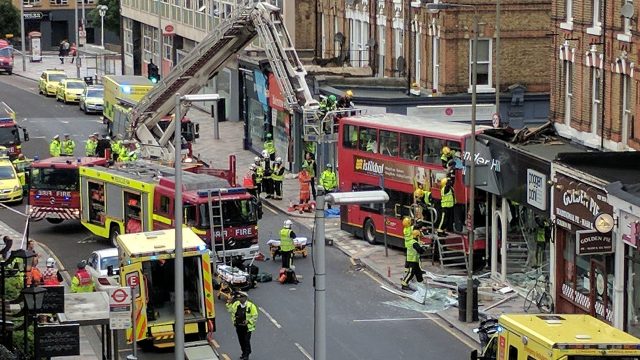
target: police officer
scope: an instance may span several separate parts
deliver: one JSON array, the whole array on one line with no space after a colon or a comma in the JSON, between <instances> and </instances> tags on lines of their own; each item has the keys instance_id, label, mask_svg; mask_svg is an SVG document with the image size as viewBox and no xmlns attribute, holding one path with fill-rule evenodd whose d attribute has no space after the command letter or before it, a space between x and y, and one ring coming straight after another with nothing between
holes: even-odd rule
<instances>
[{"instance_id":1,"label":"police officer","mask_svg":"<svg viewBox=\"0 0 640 360\"><path fill-rule=\"evenodd\" d=\"M271 133L267 133L266 136L266 140L264 143L264 149L267 153L270 160L271 161L275 161L276 155L275 156L276 151L275 144L274 146L273 136Z\"/></svg>"},{"instance_id":2,"label":"police officer","mask_svg":"<svg viewBox=\"0 0 640 360\"><path fill-rule=\"evenodd\" d=\"M89 136L89 138L86 143L85 148L86 156L96 156L96 151L98 144L98 135L97 133L93 133L93 134Z\"/></svg>"},{"instance_id":3,"label":"police officer","mask_svg":"<svg viewBox=\"0 0 640 360\"><path fill-rule=\"evenodd\" d=\"M74 140L70 138L70 134L64 134L64 140L62 141L61 150L61 155L66 156L73 156L74 154L75 149L76 145Z\"/></svg>"},{"instance_id":4,"label":"police officer","mask_svg":"<svg viewBox=\"0 0 640 360\"><path fill-rule=\"evenodd\" d=\"M284 173L285 169L282 165L282 158L278 157L275 161L272 170L271 179L273 183L273 198L276 200L282 200L282 186L284 178Z\"/></svg>"},{"instance_id":5,"label":"police officer","mask_svg":"<svg viewBox=\"0 0 640 360\"><path fill-rule=\"evenodd\" d=\"M91 276L86 269L86 261L82 260L77 266L77 270L72 280L71 285L71 293L94 292L95 285Z\"/></svg>"},{"instance_id":6,"label":"police officer","mask_svg":"<svg viewBox=\"0 0 640 360\"><path fill-rule=\"evenodd\" d=\"M49 150L52 157L56 157L61 155L62 148L59 135L55 135L52 140L50 144Z\"/></svg>"},{"instance_id":7,"label":"police officer","mask_svg":"<svg viewBox=\"0 0 640 360\"><path fill-rule=\"evenodd\" d=\"M441 209L440 219L438 227L438 234L442 236L446 235L446 231L451 231L453 227L453 209L455 202L455 198L453 188L453 182L451 178L442 178L441 181L441 201L440 205Z\"/></svg>"},{"instance_id":8,"label":"police officer","mask_svg":"<svg viewBox=\"0 0 640 360\"><path fill-rule=\"evenodd\" d=\"M280 252L282 260L282 268L287 269L291 268L292 262L292 255L295 248L294 240L296 237L295 233L292 230L292 220L288 219L284 221L283 227L280 231Z\"/></svg>"},{"instance_id":9,"label":"police officer","mask_svg":"<svg viewBox=\"0 0 640 360\"><path fill-rule=\"evenodd\" d=\"M242 353L240 360L248 360L251 353L251 346L250 342L251 338L251 333L255 331L255 327L258 316L258 310L255 304L248 300L248 296L247 293L241 291L228 298L226 306L227 309L231 315L232 322L235 326Z\"/></svg>"},{"instance_id":10,"label":"police officer","mask_svg":"<svg viewBox=\"0 0 640 360\"><path fill-rule=\"evenodd\" d=\"M420 266L420 254L424 254L425 250L420 244L418 240L420 237L420 230L412 230L409 236L405 235L406 262L405 263L405 274L401 281L402 290L414 290L408 285L414 276L419 283L423 282L422 270Z\"/></svg>"}]
</instances>

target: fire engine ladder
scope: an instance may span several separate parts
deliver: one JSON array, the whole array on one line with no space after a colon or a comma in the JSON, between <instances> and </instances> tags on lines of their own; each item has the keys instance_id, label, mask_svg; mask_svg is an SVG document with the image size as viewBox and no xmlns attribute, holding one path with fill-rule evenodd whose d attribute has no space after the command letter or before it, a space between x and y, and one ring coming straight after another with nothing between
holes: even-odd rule
<instances>
[{"instance_id":1,"label":"fire engine ladder","mask_svg":"<svg viewBox=\"0 0 640 360\"><path fill-rule=\"evenodd\" d=\"M305 141L332 143L337 141L338 125L338 119L342 117L362 115L366 112L364 109L340 109L327 112L323 115L319 110L313 113L305 113L303 117L303 135Z\"/></svg>"},{"instance_id":2,"label":"fire engine ladder","mask_svg":"<svg viewBox=\"0 0 640 360\"><path fill-rule=\"evenodd\" d=\"M214 264L217 262L217 253L215 243L216 234L219 233L222 240L222 263L226 265L226 245L224 229L224 220L222 196L221 192L218 190L217 196L213 197L211 189L207 193L208 199L209 213L211 248L215 259ZM214 212L215 209L217 213Z\"/></svg>"},{"instance_id":3,"label":"fire engine ladder","mask_svg":"<svg viewBox=\"0 0 640 360\"><path fill-rule=\"evenodd\" d=\"M432 236L436 241L438 247L438 251L440 264L442 270L448 269L455 272L465 272L468 267L468 262L467 255L465 250L464 237L459 235L447 236L438 236L437 233Z\"/></svg>"}]
</instances>

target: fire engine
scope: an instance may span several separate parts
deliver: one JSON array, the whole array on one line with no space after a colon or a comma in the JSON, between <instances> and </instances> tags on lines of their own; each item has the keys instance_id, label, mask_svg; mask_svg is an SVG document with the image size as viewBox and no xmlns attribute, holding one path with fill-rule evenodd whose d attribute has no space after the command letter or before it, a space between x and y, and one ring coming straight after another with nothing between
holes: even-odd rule
<instances>
[{"instance_id":1,"label":"fire engine","mask_svg":"<svg viewBox=\"0 0 640 360\"><path fill-rule=\"evenodd\" d=\"M65 220L80 220L79 175L79 167L103 166L108 163L104 158L92 157L82 157L78 158L68 157L53 157L48 159L38 160L32 162L28 178L29 213L32 220L38 221L44 219L52 223L57 224Z\"/></svg>"},{"instance_id":2,"label":"fire engine","mask_svg":"<svg viewBox=\"0 0 640 360\"><path fill-rule=\"evenodd\" d=\"M0 145L6 148L11 160L15 159L21 152L21 141L29 141L29 136L27 130L19 126L16 121L16 112L4 102L0 102ZM22 129L23 136L21 140L19 129Z\"/></svg>"},{"instance_id":3,"label":"fire engine","mask_svg":"<svg viewBox=\"0 0 640 360\"><path fill-rule=\"evenodd\" d=\"M127 163L118 163L109 168L102 166L80 167L81 223L95 235L109 240L115 245L118 234L167 229L174 227L175 169L148 161L139 161ZM256 199L244 188L231 186L225 179L209 175L183 171L182 176L183 182L184 222L211 247L211 232L215 239L216 251L225 250L225 256L240 256L244 258L251 258L258 252L258 217L259 207Z\"/></svg>"}]
</instances>

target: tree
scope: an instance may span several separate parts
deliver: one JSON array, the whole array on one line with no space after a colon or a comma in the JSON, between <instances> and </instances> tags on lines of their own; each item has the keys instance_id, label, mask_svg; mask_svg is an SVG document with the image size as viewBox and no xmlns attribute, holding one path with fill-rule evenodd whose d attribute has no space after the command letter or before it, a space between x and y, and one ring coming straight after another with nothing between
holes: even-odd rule
<instances>
[{"instance_id":1,"label":"tree","mask_svg":"<svg viewBox=\"0 0 640 360\"><path fill-rule=\"evenodd\" d=\"M20 13L18 9L14 7L10 0L0 0L0 25L1 37L4 37L5 34L13 34L16 36L20 33Z\"/></svg>"},{"instance_id":2,"label":"tree","mask_svg":"<svg viewBox=\"0 0 640 360\"><path fill-rule=\"evenodd\" d=\"M120 32L120 0L99 0L98 5L106 5L108 8L107 12L104 18L104 23L105 29L115 33L119 36ZM100 27L101 25L101 18L98 11L96 7L90 12L88 16L94 28L96 28L96 31L101 31ZM0 0L1 2L6 0Z\"/></svg>"}]
</instances>

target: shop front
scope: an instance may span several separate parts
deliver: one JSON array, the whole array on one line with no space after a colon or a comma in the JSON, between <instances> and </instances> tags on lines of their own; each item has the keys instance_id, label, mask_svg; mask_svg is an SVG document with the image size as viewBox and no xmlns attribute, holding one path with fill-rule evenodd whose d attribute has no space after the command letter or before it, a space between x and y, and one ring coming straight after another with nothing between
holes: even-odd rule
<instances>
[{"instance_id":1,"label":"shop front","mask_svg":"<svg viewBox=\"0 0 640 360\"><path fill-rule=\"evenodd\" d=\"M292 114L285 108L285 100L277 81L273 73L269 73L268 78L268 83L269 95L268 100L271 111L271 122L270 127L273 138L277 156L282 158L283 164L286 168L291 169L290 162L293 162L293 153L291 137Z\"/></svg>"},{"instance_id":2,"label":"shop front","mask_svg":"<svg viewBox=\"0 0 640 360\"><path fill-rule=\"evenodd\" d=\"M244 143L244 149L259 153L263 150L266 134L272 132L271 124L269 120L269 106L267 98L267 78L257 64L240 60L240 81L241 97L240 101L242 118L245 126Z\"/></svg>"},{"instance_id":3,"label":"shop front","mask_svg":"<svg viewBox=\"0 0 640 360\"><path fill-rule=\"evenodd\" d=\"M613 208L609 203L607 194L604 189L606 182L592 175L554 161L552 165L553 193L552 197L553 219L555 226L555 241L552 260L554 256L556 261L552 264L551 275L555 304L555 312L560 313L580 313L589 314L609 323L613 323L614 311L614 283L616 274L615 265L613 233Z\"/></svg>"}]
</instances>

